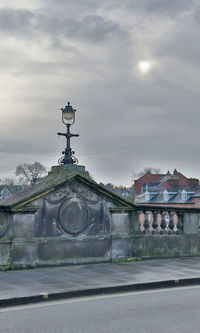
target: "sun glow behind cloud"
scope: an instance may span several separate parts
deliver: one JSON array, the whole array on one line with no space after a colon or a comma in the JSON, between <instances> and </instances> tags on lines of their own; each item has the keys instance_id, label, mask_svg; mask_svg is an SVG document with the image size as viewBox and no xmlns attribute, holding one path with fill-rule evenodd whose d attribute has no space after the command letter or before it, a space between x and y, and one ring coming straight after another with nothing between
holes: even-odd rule
<instances>
[{"instance_id":1,"label":"sun glow behind cloud","mask_svg":"<svg viewBox=\"0 0 200 333\"><path fill-rule=\"evenodd\" d=\"M138 62L138 68L142 74L146 74L150 71L152 66L150 61L142 61Z\"/></svg>"},{"instance_id":2,"label":"sun glow behind cloud","mask_svg":"<svg viewBox=\"0 0 200 333\"><path fill-rule=\"evenodd\" d=\"M76 127L81 139L72 139L72 146L81 164L85 165L98 181L127 184L131 179L131 170L138 172L147 166L158 167L162 169L188 167L188 176L199 176L200 159L195 149L191 150L191 146L198 145L198 117L200 76L199 65L199 41L200 7L187 0L165 1L146 0L140 1L88 1L77 0L73 1L53 0L46 1L36 0L14 0L0 5L0 40L1 44L0 65L0 146L1 158L0 171L2 178L8 171L13 173L18 163L39 161L45 165L46 161L51 165L55 165L65 145L63 138L56 138L56 132L63 130L60 118L60 108L66 105L68 99L77 110ZM121 111L126 107L126 117L121 122ZM164 147L167 136L168 147ZM189 130L191 135L183 135ZM184 155L187 151L187 161Z\"/></svg>"}]
</instances>

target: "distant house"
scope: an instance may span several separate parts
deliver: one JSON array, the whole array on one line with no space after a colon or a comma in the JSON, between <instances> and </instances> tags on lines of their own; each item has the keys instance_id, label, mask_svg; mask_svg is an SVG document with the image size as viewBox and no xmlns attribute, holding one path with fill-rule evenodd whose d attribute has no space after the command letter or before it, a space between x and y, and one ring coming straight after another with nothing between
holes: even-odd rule
<instances>
[{"instance_id":1,"label":"distant house","mask_svg":"<svg viewBox=\"0 0 200 333\"><path fill-rule=\"evenodd\" d=\"M133 195L133 187L116 186L110 183L104 185L103 183L100 183L100 185L104 186L106 189L125 199L129 198L130 196L130 199ZM131 199L130 201L132 201Z\"/></svg>"},{"instance_id":2,"label":"distant house","mask_svg":"<svg viewBox=\"0 0 200 333\"><path fill-rule=\"evenodd\" d=\"M171 175L168 170L167 174L153 174L149 171L143 176L136 180L134 186L134 200L135 204L143 204L154 205L171 206L200 207L200 189L199 180L194 178L188 178L186 177L175 169Z\"/></svg>"},{"instance_id":3,"label":"distant house","mask_svg":"<svg viewBox=\"0 0 200 333\"><path fill-rule=\"evenodd\" d=\"M22 191L26 187L19 185L0 185L0 200L2 200L10 197L17 193Z\"/></svg>"}]
</instances>

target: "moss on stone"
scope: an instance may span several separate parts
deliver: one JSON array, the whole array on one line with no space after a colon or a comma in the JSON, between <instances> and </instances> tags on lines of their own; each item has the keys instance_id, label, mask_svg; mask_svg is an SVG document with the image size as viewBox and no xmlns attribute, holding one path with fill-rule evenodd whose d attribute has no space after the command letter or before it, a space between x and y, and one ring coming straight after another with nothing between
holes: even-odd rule
<instances>
[{"instance_id":1,"label":"moss on stone","mask_svg":"<svg viewBox=\"0 0 200 333\"><path fill-rule=\"evenodd\" d=\"M123 258L118 258L115 260L113 261L118 262L130 262L139 261L143 259L140 257L125 257Z\"/></svg>"},{"instance_id":2,"label":"moss on stone","mask_svg":"<svg viewBox=\"0 0 200 333\"><path fill-rule=\"evenodd\" d=\"M51 261L56 261L61 260L63 259L59 256L53 256L49 257L50 262Z\"/></svg>"},{"instance_id":3,"label":"moss on stone","mask_svg":"<svg viewBox=\"0 0 200 333\"><path fill-rule=\"evenodd\" d=\"M200 255L200 253L198 247L193 247L191 250L191 255L195 256L196 254L197 256Z\"/></svg>"}]
</instances>

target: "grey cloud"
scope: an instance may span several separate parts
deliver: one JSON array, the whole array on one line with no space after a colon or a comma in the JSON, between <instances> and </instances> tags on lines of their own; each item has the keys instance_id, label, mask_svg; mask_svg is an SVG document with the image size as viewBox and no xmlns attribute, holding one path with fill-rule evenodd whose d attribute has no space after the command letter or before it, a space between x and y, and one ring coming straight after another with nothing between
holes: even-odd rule
<instances>
[{"instance_id":1,"label":"grey cloud","mask_svg":"<svg viewBox=\"0 0 200 333\"><path fill-rule=\"evenodd\" d=\"M85 16L98 16L102 15L102 18L105 19L103 14L100 9L102 8L104 0L101 1L97 0L46 0L41 2L40 13L45 15L43 16L48 16L51 21L51 16L54 20L53 25L57 25L57 21L62 23L68 27L68 19L70 23L70 21L77 22L77 26L79 27ZM75 25L75 30L77 29ZM50 31L52 28L50 26Z\"/></svg>"},{"instance_id":2,"label":"grey cloud","mask_svg":"<svg viewBox=\"0 0 200 333\"><path fill-rule=\"evenodd\" d=\"M191 0L190 1L186 0L145 0L146 3L145 7L147 11L151 11L155 13L166 13L172 15L172 16L176 14L191 8L195 1Z\"/></svg>"},{"instance_id":3,"label":"grey cloud","mask_svg":"<svg viewBox=\"0 0 200 333\"><path fill-rule=\"evenodd\" d=\"M97 0L75 0L71 1L61 0L46 0L41 2L41 6L46 9L47 8L52 8L52 6L55 10L55 12L60 10L67 9L68 11L72 10L74 11L75 10L79 11L76 13L79 14L80 10L96 10L101 4L104 0L101 1Z\"/></svg>"},{"instance_id":4,"label":"grey cloud","mask_svg":"<svg viewBox=\"0 0 200 333\"><path fill-rule=\"evenodd\" d=\"M173 17L185 11L190 9L194 4L196 0L144 0L126 0L125 4L129 6L132 9L146 11L147 14L152 14L159 15L159 14Z\"/></svg>"},{"instance_id":5,"label":"grey cloud","mask_svg":"<svg viewBox=\"0 0 200 333\"><path fill-rule=\"evenodd\" d=\"M196 20L193 16L199 16L199 24L200 22L200 6L199 9L195 9L191 10L190 14L176 21L176 24L171 32L158 42L153 46L155 46L153 51L155 58L162 58L167 58L169 63L170 61L173 65L173 59L179 59L185 62L189 62L191 68L196 66L199 62L200 52L200 38L199 27Z\"/></svg>"},{"instance_id":6,"label":"grey cloud","mask_svg":"<svg viewBox=\"0 0 200 333\"><path fill-rule=\"evenodd\" d=\"M195 11L193 15L194 21L195 22L199 24L200 24L200 6L198 6Z\"/></svg>"},{"instance_id":7,"label":"grey cloud","mask_svg":"<svg viewBox=\"0 0 200 333\"><path fill-rule=\"evenodd\" d=\"M3 33L8 33L14 36L14 35L23 34L27 35L32 34L32 30L33 20L35 16L34 15L31 11L24 9L15 9L1 8L0 11L0 32Z\"/></svg>"},{"instance_id":8,"label":"grey cloud","mask_svg":"<svg viewBox=\"0 0 200 333\"><path fill-rule=\"evenodd\" d=\"M41 12L32 12L27 10L17 9L0 9L0 31L3 33L8 33L13 35L20 34L22 38L26 38L36 36L41 37L41 33L59 38L64 37L72 39L77 38L77 39L92 42L99 42L104 41L112 37L126 37L127 33L117 23L107 20L100 16L96 15L86 15L80 18L71 18L66 15L62 16L50 13L47 15Z\"/></svg>"},{"instance_id":9,"label":"grey cloud","mask_svg":"<svg viewBox=\"0 0 200 333\"><path fill-rule=\"evenodd\" d=\"M38 41L33 39L33 50L21 56L19 48L10 58L6 55L7 49L1 56L1 63L6 66L3 75L10 70L9 63L17 70L17 76L12 72L8 80L6 96L10 96L10 107L2 102L2 110L5 106L7 114L15 106L26 111L20 118L17 112L15 119L9 127L9 131L15 134L14 139L1 131L1 159L8 161L12 160L13 170L17 163L36 159L45 165L45 160L52 157L51 164L55 164L65 146L65 139L56 139L56 132L64 131L60 116L60 109L68 99L77 110L76 122L73 126L72 133L79 133L81 137L72 139L72 146L80 160L95 177L99 173L99 181L104 181L107 174L107 181L126 184L131 178L131 170L138 171L149 165L166 169L182 166L186 167L193 161L192 171L200 164L198 152L200 114L199 113L199 67L198 63L199 47L198 30L187 25L187 19L176 21L173 15L178 15L189 9L193 1L150 0L130 1L109 0L110 11L118 6L124 6L123 19L119 18L119 11L110 14L104 16L106 1L87 1L73 0L67 11L70 1L58 0L42 2L44 7L52 3L47 10L43 7L33 13L29 10L5 12L4 21L0 20L0 26L3 37L6 32L24 38L39 37ZM156 64L146 76L134 69L141 58L148 54ZM144 25L137 35L137 30L131 29L126 33L123 28L125 13L130 23L132 18L141 21ZM149 23L161 30L157 37L152 36L153 43L146 43L147 38L145 34ZM161 23L165 14L175 20L171 31L170 20L165 22L163 36ZM46 38L52 40L51 48L46 47ZM67 39L71 39L75 49L68 47ZM0 171L7 170L6 163L2 162ZM133 36L129 44L126 39L129 33ZM95 49L95 45L99 41L101 48ZM137 52L137 45L142 45L142 50ZM79 41L83 42L84 50L79 46ZM18 85L18 74L23 82ZM41 55L39 47L39 38L42 46ZM2 127L6 128L3 117L2 118ZM75 16L75 8L81 10ZM25 102L19 106L19 98ZM83 12L83 3L86 3L86 8ZM113 16L113 22L107 17ZM8 91L12 88L13 95ZM0 19L2 14L3 10L0 10ZM20 44L26 46L26 41ZM57 47L62 50L57 53ZM101 11L96 10L99 5ZM192 172L188 176L195 176Z\"/></svg>"},{"instance_id":10,"label":"grey cloud","mask_svg":"<svg viewBox=\"0 0 200 333\"><path fill-rule=\"evenodd\" d=\"M190 32L186 31L186 32L174 38L171 42L164 46L163 45L162 51L159 51L158 55L160 56L161 62L162 60L162 56L166 57L166 53L167 54L169 60L170 59L170 57L173 64L173 59L179 59L192 68L196 68L194 67L199 64L200 54L200 35L196 32L194 30L194 34L191 30ZM190 37L193 35L193 38ZM196 34L196 39L195 37Z\"/></svg>"},{"instance_id":11,"label":"grey cloud","mask_svg":"<svg viewBox=\"0 0 200 333\"><path fill-rule=\"evenodd\" d=\"M121 38L126 37L127 34L125 32L119 25L113 22L109 21L106 20L99 16L94 16L90 15L85 17L84 17L83 21L78 26L76 22L74 23L77 25L77 29L74 29L76 35L94 42L103 40L108 39L111 37L117 37ZM70 33L71 35L72 33L72 29Z\"/></svg>"},{"instance_id":12,"label":"grey cloud","mask_svg":"<svg viewBox=\"0 0 200 333\"><path fill-rule=\"evenodd\" d=\"M49 18L45 17L39 22L40 29L44 32L59 36L59 34L72 39L77 38L81 40L89 41L94 42L100 42L115 36L120 37L125 37L126 33L118 24L111 21L106 20L100 16L94 15L85 15L81 20L77 20L70 18L57 18L53 17Z\"/></svg>"}]
</instances>

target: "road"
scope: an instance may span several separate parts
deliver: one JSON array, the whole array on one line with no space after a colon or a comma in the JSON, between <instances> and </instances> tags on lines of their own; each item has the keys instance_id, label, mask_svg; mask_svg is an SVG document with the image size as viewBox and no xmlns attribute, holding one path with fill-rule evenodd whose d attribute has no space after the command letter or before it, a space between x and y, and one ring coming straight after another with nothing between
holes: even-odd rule
<instances>
[{"instance_id":1,"label":"road","mask_svg":"<svg viewBox=\"0 0 200 333\"><path fill-rule=\"evenodd\" d=\"M34 332L51 333L108 333L113 332L128 333L133 332L138 333L200 333L200 286L194 286L192 287L187 287L118 294L109 295L42 303L24 306L6 308L0 310L0 333L30 333Z\"/></svg>"}]
</instances>

